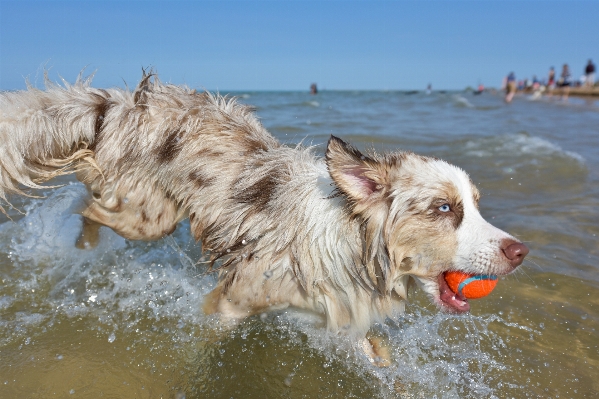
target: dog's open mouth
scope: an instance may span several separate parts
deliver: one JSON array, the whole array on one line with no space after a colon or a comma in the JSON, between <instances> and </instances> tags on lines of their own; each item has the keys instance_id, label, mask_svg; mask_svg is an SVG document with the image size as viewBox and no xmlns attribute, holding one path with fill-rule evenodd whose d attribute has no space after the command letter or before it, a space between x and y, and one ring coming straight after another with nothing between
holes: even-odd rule
<instances>
[{"instance_id":1,"label":"dog's open mouth","mask_svg":"<svg viewBox=\"0 0 599 399\"><path fill-rule=\"evenodd\" d=\"M439 299L443 307L448 311L454 313L463 313L469 311L470 305L467 300L463 295L455 293L450 289L446 281L443 272L438 276L437 280L439 288Z\"/></svg>"}]
</instances>

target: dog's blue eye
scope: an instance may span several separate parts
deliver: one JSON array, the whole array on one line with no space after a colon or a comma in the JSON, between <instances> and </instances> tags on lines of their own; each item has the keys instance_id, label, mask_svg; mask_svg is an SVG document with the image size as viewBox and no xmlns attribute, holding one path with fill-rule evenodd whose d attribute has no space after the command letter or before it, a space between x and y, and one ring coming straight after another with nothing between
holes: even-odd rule
<instances>
[{"instance_id":1,"label":"dog's blue eye","mask_svg":"<svg viewBox=\"0 0 599 399\"><path fill-rule=\"evenodd\" d=\"M449 205L450 204L445 204L441 206L438 209L442 212L449 212L451 209Z\"/></svg>"}]
</instances>

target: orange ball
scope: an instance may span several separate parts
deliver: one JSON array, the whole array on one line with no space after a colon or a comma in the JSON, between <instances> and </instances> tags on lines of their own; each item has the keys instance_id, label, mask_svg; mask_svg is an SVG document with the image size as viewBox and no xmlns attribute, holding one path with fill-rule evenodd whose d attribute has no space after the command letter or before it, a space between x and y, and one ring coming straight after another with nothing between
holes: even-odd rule
<instances>
[{"instance_id":1,"label":"orange ball","mask_svg":"<svg viewBox=\"0 0 599 399\"><path fill-rule=\"evenodd\" d=\"M457 271L447 271L444 276L449 287L454 293L463 295L466 299L477 299L488 295L495 287L497 283L497 276L492 274L488 275L477 275L469 274Z\"/></svg>"}]
</instances>

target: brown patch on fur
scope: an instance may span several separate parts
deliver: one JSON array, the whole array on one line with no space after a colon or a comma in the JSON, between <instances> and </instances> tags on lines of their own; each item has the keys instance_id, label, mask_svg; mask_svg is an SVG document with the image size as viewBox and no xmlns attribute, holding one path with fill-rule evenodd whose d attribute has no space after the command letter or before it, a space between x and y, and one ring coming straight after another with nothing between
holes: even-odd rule
<instances>
[{"instance_id":1,"label":"brown patch on fur","mask_svg":"<svg viewBox=\"0 0 599 399\"><path fill-rule=\"evenodd\" d=\"M96 138L101 132L103 127L105 116L110 106L109 101L99 96L99 102L96 106L95 112L96 116L94 130Z\"/></svg>"},{"instance_id":2,"label":"brown patch on fur","mask_svg":"<svg viewBox=\"0 0 599 399\"><path fill-rule=\"evenodd\" d=\"M238 268L233 268L227 272L226 276L223 280L222 287L222 295L226 295L228 291L231 287L236 277Z\"/></svg>"},{"instance_id":3,"label":"brown patch on fur","mask_svg":"<svg viewBox=\"0 0 599 399\"><path fill-rule=\"evenodd\" d=\"M207 177L206 175L199 171L194 171L189 174L189 180L193 182L197 188L203 188L209 186L215 182L216 178L214 177Z\"/></svg>"},{"instance_id":4,"label":"brown patch on fur","mask_svg":"<svg viewBox=\"0 0 599 399\"><path fill-rule=\"evenodd\" d=\"M234 196L234 199L242 203L255 205L253 207L260 209L265 207L269 203L275 192L280 180L280 173L273 170L270 174L266 175L255 184L247 188Z\"/></svg>"},{"instance_id":5,"label":"brown patch on fur","mask_svg":"<svg viewBox=\"0 0 599 399\"><path fill-rule=\"evenodd\" d=\"M151 84L150 79L156 75L151 72L147 73L143 69L143 75L141 80L133 94L133 100L137 107L141 107L143 108L147 107L147 93L150 92L150 86Z\"/></svg>"},{"instance_id":6,"label":"brown patch on fur","mask_svg":"<svg viewBox=\"0 0 599 399\"><path fill-rule=\"evenodd\" d=\"M437 198L433 200L429 208L430 212L430 215L433 220L450 220L452 225L455 230L461 225L464 215L464 210L463 203L457 195L457 193L453 196L449 196L449 198ZM444 212L438 209L445 204L449 205L450 209L448 212Z\"/></svg>"},{"instance_id":7,"label":"brown patch on fur","mask_svg":"<svg viewBox=\"0 0 599 399\"><path fill-rule=\"evenodd\" d=\"M169 163L178 155L181 150L182 146L180 141L182 134L181 130L175 129L170 132L165 140L160 147L157 148L156 151L159 161L163 163Z\"/></svg>"},{"instance_id":8,"label":"brown patch on fur","mask_svg":"<svg viewBox=\"0 0 599 399\"><path fill-rule=\"evenodd\" d=\"M205 158L217 158L221 157L225 154L224 153L203 148L202 150L198 151L196 155Z\"/></svg>"},{"instance_id":9,"label":"brown patch on fur","mask_svg":"<svg viewBox=\"0 0 599 399\"><path fill-rule=\"evenodd\" d=\"M245 148L247 148L247 151L253 153L261 151L267 151L268 149L267 145L262 141L254 138L250 136L247 136L246 132L244 131L243 140L245 144Z\"/></svg>"},{"instance_id":10,"label":"brown patch on fur","mask_svg":"<svg viewBox=\"0 0 599 399\"><path fill-rule=\"evenodd\" d=\"M459 201L452 206L453 211L455 215L454 222L454 228L457 229L461 225L464 215L464 209L463 202Z\"/></svg>"},{"instance_id":11,"label":"brown patch on fur","mask_svg":"<svg viewBox=\"0 0 599 399\"><path fill-rule=\"evenodd\" d=\"M475 205L477 208L478 210L479 204L479 200L480 202L481 195L479 191L472 181L470 180L471 189L473 194L473 198Z\"/></svg>"}]
</instances>

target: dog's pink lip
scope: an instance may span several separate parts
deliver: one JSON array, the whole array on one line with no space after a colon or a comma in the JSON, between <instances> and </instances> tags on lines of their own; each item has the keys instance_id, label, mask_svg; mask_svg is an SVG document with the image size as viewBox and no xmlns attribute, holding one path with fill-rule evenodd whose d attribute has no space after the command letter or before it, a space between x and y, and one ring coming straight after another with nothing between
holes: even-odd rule
<instances>
[{"instance_id":1,"label":"dog's pink lip","mask_svg":"<svg viewBox=\"0 0 599 399\"><path fill-rule=\"evenodd\" d=\"M438 277L439 293L439 299L441 303L447 311L454 313L464 313L469 311L470 305L467 300L463 295L457 294L452 291L445 280L444 273L440 273Z\"/></svg>"}]
</instances>

